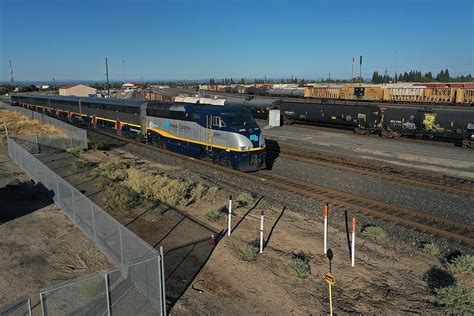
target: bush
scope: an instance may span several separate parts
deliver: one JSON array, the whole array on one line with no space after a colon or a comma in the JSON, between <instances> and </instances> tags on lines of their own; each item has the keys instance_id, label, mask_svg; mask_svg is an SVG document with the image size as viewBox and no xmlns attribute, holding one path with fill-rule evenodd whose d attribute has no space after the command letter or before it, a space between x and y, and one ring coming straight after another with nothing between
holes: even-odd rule
<instances>
[{"instance_id":1,"label":"bush","mask_svg":"<svg viewBox=\"0 0 474 316\"><path fill-rule=\"evenodd\" d=\"M203 197L208 189L209 188L199 182L192 190L191 192L190 201L191 202L199 200Z\"/></svg>"},{"instance_id":2,"label":"bush","mask_svg":"<svg viewBox=\"0 0 474 316\"><path fill-rule=\"evenodd\" d=\"M135 168L131 168L127 173L127 180L123 183L137 193L144 196L146 198L153 200L157 200L175 206L179 205L186 206L191 200L191 193L194 187L192 183L181 179L172 179L168 177L159 175L155 175L147 173Z\"/></svg>"},{"instance_id":3,"label":"bush","mask_svg":"<svg viewBox=\"0 0 474 316\"><path fill-rule=\"evenodd\" d=\"M246 261L255 261L258 253L258 247L253 243L246 243L238 248L237 253L238 256L241 260Z\"/></svg>"},{"instance_id":4,"label":"bush","mask_svg":"<svg viewBox=\"0 0 474 316\"><path fill-rule=\"evenodd\" d=\"M472 313L474 310L474 289L463 285L454 285L436 290L437 294L437 300L439 304L444 305L448 308L454 313Z\"/></svg>"},{"instance_id":5,"label":"bush","mask_svg":"<svg viewBox=\"0 0 474 316\"><path fill-rule=\"evenodd\" d=\"M108 188L106 192L104 200L105 204L105 208L109 211L116 212L124 212L128 211L141 204L143 200L140 195L133 191L127 188L122 185L117 185Z\"/></svg>"},{"instance_id":6,"label":"bush","mask_svg":"<svg viewBox=\"0 0 474 316\"><path fill-rule=\"evenodd\" d=\"M94 164L93 163L88 161L84 159L76 159L75 162L75 169L78 170L87 169L93 167Z\"/></svg>"},{"instance_id":7,"label":"bush","mask_svg":"<svg viewBox=\"0 0 474 316\"><path fill-rule=\"evenodd\" d=\"M107 150L109 149L105 142L101 141L97 141L93 140L94 141L90 141L88 144L89 149L96 150L94 151L101 150Z\"/></svg>"},{"instance_id":8,"label":"bush","mask_svg":"<svg viewBox=\"0 0 474 316\"><path fill-rule=\"evenodd\" d=\"M204 216L207 220L211 221L215 221L219 220L222 216L223 215L222 208L218 209L214 209L207 212Z\"/></svg>"},{"instance_id":9,"label":"bush","mask_svg":"<svg viewBox=\"0 0 474 316\"><path fill-rule=\"evenodd\" d=\"M296 254L294 254L292 259L290 263L290 266L299 278L305 279L310 276L310 271L309 258L307 254L302 251L301 251Z\"/></svg>"},{"instance_id":10,"label":"bush","mask_svg":"<svg viewBox=\"0 0 474 316\"><path fill-rule=\"evenodd\" d=\"M362 231L362 235L367 238L374 240L381 240L385 238L386 238L387 235L385 231L381 227L373 226L368 226Z\"/></svg>"},{"instance_id":11,"label":"bush","mask_svg":"<svg viewBox=\"0 0 474 316\"><path fill-rule=\"evenodd\" d=\"M136 161L128 159L114 159L106 163L100 165L101 175L106 178L113 181L122 181L126 179L128 175L127 169L136 164Z\"/></svg>"},{"instance_id":12,"label":"bush","mask_svg":"<svg viewBox=\"0 0 474 316\"><path fill-rule=\"evenodd\" d=\"M456 258L451 262L453 263L448 264L448 270L454 275L458 277L469 278L470 278L474 277L474 256L470 255L461 255Z\"/></svg>"},{"instance_id":13,"label":"bush","mask_svg":"<svg viewBox=\"0 0 474 316\"><path fill-rule=\"evenodd\" d=\"M423 251L428 254L433 256L437 256L440 254L440 250L438 246L436 244L432 243L425 243L423 247Z\"/></svg>"},{"instance_id":14,"label":"bush","mask_svg":"<svg viewBox=\"0 0 474 316\"><path fill-rule=\"evenodd\" d=\"M220 188L216 186L213 186L209 188L208 191L209 194L214 195L218 192Z\"/></svg>"},{"instance_id":15,"label":"bush","mask_svg":"<svg viewBox=\"0 0 474 316\"><path fill-rule=\"evenodd\" d=\"M254 199L252 195L246 192L241 192L236 198L237 207L240 207L253 203Z\"/></svg>"},{"instance_id":16,"label":"bush","mask_svg":"<svg viewBox=\"0 0 474 316\"><path fill-rule=\"evenodd\" d=\"M70 148L66 150L67 152L72 154L73 155L77 157L81 155L80 154L84 153L84 150L81 148Z\"/></svg>"}]
</instances>

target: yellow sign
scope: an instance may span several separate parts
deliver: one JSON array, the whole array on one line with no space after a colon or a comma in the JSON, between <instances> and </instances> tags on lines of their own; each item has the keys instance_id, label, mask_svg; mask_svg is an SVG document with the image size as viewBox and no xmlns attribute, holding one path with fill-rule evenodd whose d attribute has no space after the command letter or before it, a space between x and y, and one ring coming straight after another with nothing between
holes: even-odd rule
<instances>
[{"instance_id":1,"label":"yellow sign","mask_svg":"<svg viewBox=\"0 0 474 316\"><path fill-rule=\"evenodd\" d=\"M328 284L332 284L331 285L335 283L335 279L333 275L332 276L331 272L328 272L325 274L325 278Z\"/></svg>"}]
</instances>

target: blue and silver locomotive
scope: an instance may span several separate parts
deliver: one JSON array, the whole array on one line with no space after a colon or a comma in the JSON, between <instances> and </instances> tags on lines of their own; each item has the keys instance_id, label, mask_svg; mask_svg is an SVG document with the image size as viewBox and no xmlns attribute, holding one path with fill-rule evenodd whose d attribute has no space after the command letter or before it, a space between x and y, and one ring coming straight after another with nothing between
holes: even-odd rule
<instances>
[{"instance_id":1,"label":"blue and silver locomotive","mask_svg":"<svg viewBox=\"0 0 474 316\"><path fill-rule=\"evenodd\" d=\"M261 130L248 110L240 107L224 107L208 105L199 105L179 103L167 103L147 101L53 96L43 95L12 95L12 105L25 107L65 121L94 127L100 129L115 131L122 136L141 140L169 150L200 159L210 160L215 163L243 171L252 171L265 168L265 142Z\"/></svg>"}]
</instances>

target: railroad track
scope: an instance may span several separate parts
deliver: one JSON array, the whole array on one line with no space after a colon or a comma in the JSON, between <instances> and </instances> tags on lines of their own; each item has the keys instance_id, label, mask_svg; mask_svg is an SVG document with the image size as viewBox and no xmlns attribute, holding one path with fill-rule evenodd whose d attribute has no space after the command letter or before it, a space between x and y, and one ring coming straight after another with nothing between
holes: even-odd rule
<instances>
[{"instance_id":1,"label":"railroad track","mask_svg":"<svg viewBox=\"0 0 474 316\"><path fill-rule=\"evenodd\" d=\"M357 173L399 183L403 183L425 188L454 194L467 197L474 197L474 181L433 173L428 173L409 168L404 168L374 161L369 162L363 159L351 158L336 155L325 152L284 145L277 145L273 142L267 141L267 149L270 154L277 155L284 158L315 164L335 169Z\"/></svg>"},{"instance_id":2,"label":"railroad track","mask_svg":"<svg viewBox=\"0 0 474 316\"><path fill-rule=\"evenodd\" d=\"M154 146L101 131L93 129L88 130L124 142L132 143L138 146L184 159L191 160L199 164L203 165L245 178L262 183L280 190L286 191L297 195L319 201L330 203L345 208L360 212L389 221L409 227L425 233L434 234L454 240L460 241L470 245L474 245L474 226L454 221L433 215L393 205L383 202L332 189L316 184L281 176L274 174L267 170L250 173L245 173L212 163L208 161L199 160L176 153L161 149Z\"/></svg>"}]
</instances>

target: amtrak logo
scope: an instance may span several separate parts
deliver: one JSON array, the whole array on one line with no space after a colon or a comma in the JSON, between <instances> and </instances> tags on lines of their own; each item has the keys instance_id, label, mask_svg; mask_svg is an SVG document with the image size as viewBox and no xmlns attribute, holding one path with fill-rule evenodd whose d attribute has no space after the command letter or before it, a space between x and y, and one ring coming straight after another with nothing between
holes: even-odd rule
<instances>
[{"instance_id":1,"label":"amtrak logo","mask_svg":"<svg viewBox=\"0 0 474 316\"><path fill-rule=\"evenodd\" d=\"M253 141L257 142L258 140L258 136L254 134L252 134L252 136L251 134L249 138L252 142Z\"/></svg>"}]
</instances>

